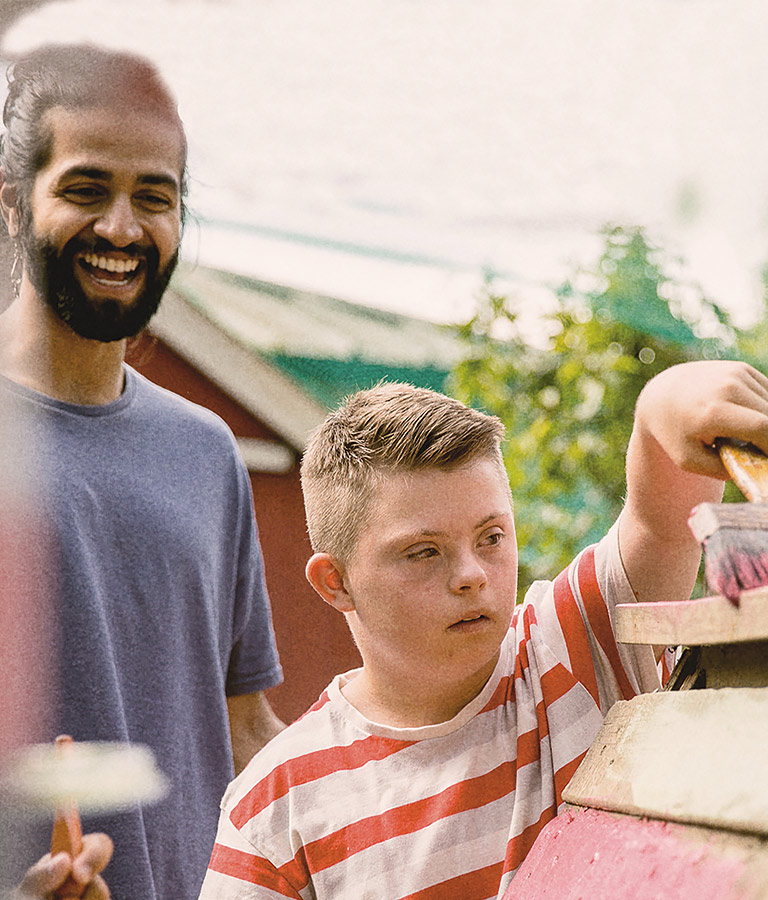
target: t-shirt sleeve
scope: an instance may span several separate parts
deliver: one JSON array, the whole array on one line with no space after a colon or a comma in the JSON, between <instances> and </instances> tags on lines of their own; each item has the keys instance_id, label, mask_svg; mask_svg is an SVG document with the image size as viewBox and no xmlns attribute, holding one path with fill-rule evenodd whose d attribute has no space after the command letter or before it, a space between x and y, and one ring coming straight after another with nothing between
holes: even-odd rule
<instances>
[{"instance_id":1,"label":"t-shirt sleeve","mask_svg":"<svg viewBox=\"0 0 768 900\"><path fill-rule=\"evenodd\" d=\"M636 602L620 558L618 540L618 522L601 541L585 550L552 582L535 582L527 593L524 603L534 606L536 620L544 640L557 659L588 690L604 715L617 700L628 700L640 693L654 690L660 686L658 671L651 646L620 644L616 641L614 629L616 604Z\"/></svg>"},{"instance_id":2,"label":"t-shirt sleeve","mask_svg":"<svg viewBox=\"0 0 768 900\"><path fill-rule=\"evenodd\" d=\"M199 900L284 900L288 898L302 900L301 896L275 866L255 850L233 825L226 810L222 810L216 839L208 869L201 890Z\"/></svg>"},{"instance_id":3,"label":"t-shirt sleeve","mask_svg":"<svg viewBox=\"0 0 768 900\"><path fill-rule=\"evenodd\" d=\"M232 646L226 684L226 694L231 696L265 690L278 684L283 680L277 651L269 599L266 585L263 559L254 512L249 478L244 466L238 462L239 498L239 542L237 550Z\"/></svg>"}]
</instances>

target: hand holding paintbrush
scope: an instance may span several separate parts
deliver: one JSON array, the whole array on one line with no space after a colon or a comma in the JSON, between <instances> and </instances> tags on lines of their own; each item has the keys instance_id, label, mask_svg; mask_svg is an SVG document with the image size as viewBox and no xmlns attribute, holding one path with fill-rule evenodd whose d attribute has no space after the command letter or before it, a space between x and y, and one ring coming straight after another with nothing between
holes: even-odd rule
<instances>
[{"instance_id":1,"label":"hand holding paintbrush","mask_svg":"<svg viewBox=\"0 0 768 900\"><path fill-rule=\"evenodd\" d=\"M686 526L694 506L719 503L724 481L730 477L714 445L717 439L725 436L749 441L768 454L768 378L753 367L739 361L707 360L674 365L648 380L637 401L632 435L627 454L627 495L619 522L619 539L622 563L637 600L644 602L685 600L691 596L701 561L701 546Z\"/></svg>"},{"instance_id":2,"label":"hand holding paintbrush","mask_svg":"<svg viewBox=\"0 0 768 900\"><path fill-rule=\"evenodd\" d=\"M67 736L61 735L52 746L48 744L32 745L19 752L14 761L3 768L0 787L21 803L55 810L51 850L27 870L18 888L11 896L15 900L50 900L79 897L83 900L109 900L110 892L101 875L113 855L113 842L107 834L93 833L82 835L78 807L88 812L111 812L135 807L136 803L151 803L162 797L167 789L167 782L155 764L153 753L144 745L106 742L74 742Z\"/></svg>"},{"instance_id":3,"label":"hand holding paintbrush","mask_svg":"<svg viewBox=\"0 0 768 900\"><path fill-rule=\"evenodd\" d=\"M18 889L10 896L15 900L72 900L77 897L86 900L109 900L110 894L108 887L99 874L109 862L113 849L112 841L107 835L94 833L83 836L77 806L73 798L59 799L55 813L50 852L27 871ZM69 753L73 752L74 746L71 736L63 735L55 740L55 750L59 759L66 760Z\"/></svg>"},{"instance_id":4,"label":"hand holding paintbrush","mask_svg":"<svg viewBox=\"0 0 768 900\"><path fill-rule=\"evenodd\" d=\"M706 578L711 589L723 595L736 605L742 591L768 585L768 457L753 445L738 441L718 439L715 444L723 464L736 485L750 502L745 504L730 503L724 504L702 503L692 511L689 525L694 535L704 548Z\"/></svg>"},{"instance_id":5,"label":"hand holding paintbrush","mask_svg":"<svg viewBox=\"0 0 768 900\"><path fill-rule=\"evenodd\" d=\"M54 856L48 854L28 869L18 889L10 894L9 900L56 900L57 892L70 876L73 869L73 861L62 853L58 853ZM111 857L113 846L107 834L94 833L83 835L82 850L78 857L74 867L86 886L81 900L109 900L110 894L105 882L97 873L103 870Z\"/></svg>"}]
</instances>

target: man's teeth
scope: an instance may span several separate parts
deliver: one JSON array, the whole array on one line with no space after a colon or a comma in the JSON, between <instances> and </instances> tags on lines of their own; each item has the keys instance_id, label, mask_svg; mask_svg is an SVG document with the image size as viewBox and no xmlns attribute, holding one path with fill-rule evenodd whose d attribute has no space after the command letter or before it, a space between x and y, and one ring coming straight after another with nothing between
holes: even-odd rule
<instances>
[{"instance_id":1,"label":"man's teeth","mask_svg":"<svg viewBox=\"0 0 768 900\"><path fill-rule=\"evenodd\" d=\"M139 259L115 259L90 253L84 254L84 259L87 264L95 268L100 268L110 272L125 273L130 273L136 270L139 265Z\"/></svg>"}]
</instances>

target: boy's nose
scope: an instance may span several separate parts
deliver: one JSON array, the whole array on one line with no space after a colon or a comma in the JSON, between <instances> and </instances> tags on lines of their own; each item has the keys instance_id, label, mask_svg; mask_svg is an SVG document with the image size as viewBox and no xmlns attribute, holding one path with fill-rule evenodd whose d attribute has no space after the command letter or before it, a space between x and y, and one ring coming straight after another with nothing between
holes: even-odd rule
<instances>
[{"instance_id":1,"label":"boy's nose","mask_svg":"<svg viewBox=\"0 0 768 900\"><path fill-rule=\"evenodd\" d=\"M455 593L467 593L484 588L487 581L485 570L478 559L472 555L468 555L459 559L451 575L450 588Z\"/></svg>"},{"instance_id":2,"label":"boy's nose","mask_svg":"<svg viewBox=\"0 0 768 900\"><path fill-rule=\"evenodd\" d=\"M128 198L117 197L97 220L94 224L94 233L98 236L104 238L117 247L123 247L139 241L143 235L143 229L136 216L133 206Z\"/></svg>"}]
</instances>

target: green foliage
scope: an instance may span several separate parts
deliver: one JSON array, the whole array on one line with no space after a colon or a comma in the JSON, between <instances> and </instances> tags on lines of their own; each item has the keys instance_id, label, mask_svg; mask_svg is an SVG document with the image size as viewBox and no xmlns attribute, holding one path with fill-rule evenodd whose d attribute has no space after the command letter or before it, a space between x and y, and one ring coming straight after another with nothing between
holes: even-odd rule
<instances>
[{"instance_id":1,"label":"green foliage","mask_svg":"<svg viewBox=\"0 0 768 900\"><path fill-rule=\"evenodd\" d=\"M624 463L637 396L646 382L664 368L694 358L732 355L733 333L726 314L704 296L687 291L685 314L672 281L665 273L663 256L648 240L642 228L625 229L614 227L605 230L605 247L594 272L588 273L591 289L579 291L570 280L558 289L556 310L543 316L542 327L549 336L544 347L535 348L522 332L512 300L495 294L489 285L472 320L458 330L467 352L450 376L449 387L454 396L500 417L507 427L505 460L515 501L520 557L520 583L523 590L536 578L553 578L581 548L603 535L620 511L625 489ZM720 333L706 339L698 333L701 322L707 322Z\"/></svg>"}]
</instances>

